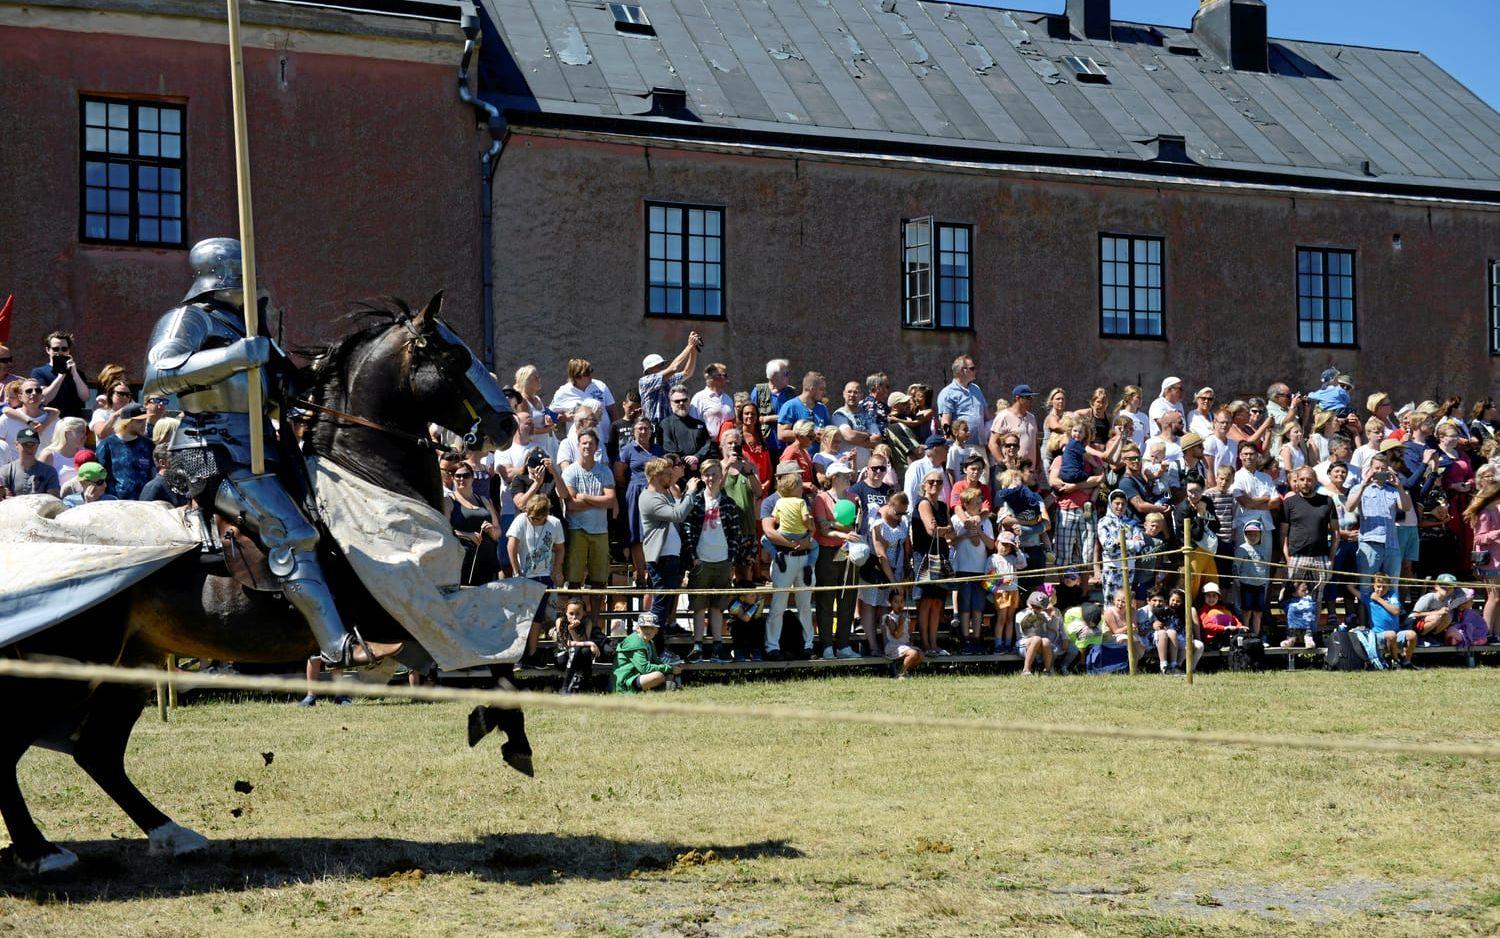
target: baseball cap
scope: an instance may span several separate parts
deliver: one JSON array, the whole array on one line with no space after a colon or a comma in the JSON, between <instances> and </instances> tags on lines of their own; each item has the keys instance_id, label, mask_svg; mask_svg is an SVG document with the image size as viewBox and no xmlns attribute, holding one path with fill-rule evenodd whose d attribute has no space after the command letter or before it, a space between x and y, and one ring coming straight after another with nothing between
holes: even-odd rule
<instances>
[{"instance_id":1,"label":"baseball cap","mask_svg":"<svg viewBox=\"0 0 1500 938\"><path fill-rule=\"evenodd\" d=\"M940 434L933 434L926 439L924 446L928 448L939 446L945 446L949 445L948 439Z\"/></svg>"},{"instance_id":2,"label":"baseball cap","mask_svg":"<svg viewBox=\"0 0 1500 938\"><path fill-rule=\"evenodd\" d=\"M1027 603L1028 607L1045 607L1049 602L1049 597L1044 593L1040 591L1035 591L1028 596Z\"/></svg>"},{"instance_id":3,"label":"baseball cap","mask_svg":"<svg viewBox=\"0 0 1500 938\"><path fill-rule=\"evenodd\" d=\"M853 475L854 471L850 466L841 461L835 461L829 465L826 473L829 477L840 475Z\"/></svg>"},{"instance_id":4,"label":"baseball cap","mask_svg":"<svg viewBox=\"0 0 1500 938\"><path fill-rule=\"evenodd\" d=\"M1320 379L1323 384L1327 384L1334 381L1338 375L1337 369L1331 367L1324 370L1320 375Z\"/></svg>"},{"instance_id":5,"label":"baseball cap","mask_svg":"<svg viewBox=\"0 0 1500 938\"><path fill-rule=\"evenodd\" d=\"M118 420L128 420L145 415L145 407L139 403L133 402L120 409L118 416Z\"/></svg>"},{"instance_id":6,"label":"baseball cap","mask_svg":"<svg viewBox=\"0 0 1500 938\"><path fill-rule=\"evenodd\" d=\"M1448 573L1439 574L1435 579L1435 583L1442 585L1456 585L1458 581L1455 575Z\"/></svg>"},{"instance_id":7,"label":"baseball cap","mask_svg":"<svg viewBox=\"0 0 1500 938\"><path fill-rule=\"evenodd\" d=\"M1080 578L1082 573L1076 568L1069 568L1064 571L1062 575L1064 579L1075 578Z\"/></svg>"},{"instance_id":8,"label":"baseball cap","mask_svg":"<svg viewBox=\"0 0 1500 938\"><path fill-rule=\"evenodd\" d=\"M1012 393L1012 397L1032 397L1036 394L1029 384L1020 384L1013 387Z\"/></svg>"},{"instance_id":9,"label":"baseball cap","mask_svg":"<svg viewBox=\"0 0 1500 938\"><path fill-rule=\"evenodd\" d=\"M39 434L32 428L28 426L21 429L17 434L15 439L17 444L28 444L39 445L40 441Z\"/></svg>"},{"instance_id":10,"label":"baseball cap","mask_svg":"<svg viewBox=\"0 0 1500 938\"><path fill-rule=\"evenodd\" d=\"M97 462L84 462L78 469L77 474L78 479L85 482L98 482L105 481L107 474L103 466Z\"/></svg>"},{"instance_id":11,"label":"baseball cap","mask_svg":"<svg viewBox=\"0 0 1500 938\"><path fill-rule=\"evenodd\" d=\"M1187 432L1179 441L1179 446L1183 451L1202 445L1203 441L1200 435L1194 432Z\"/></svg>"},{"instance_id":12,"label":"baseball cap","mask_svg":"<svg viewBox=\"0 0 1500 938\"><path fill-rule=\"evenodd\" d=\"M1173 376L1168 376L1162 380L1160 389L1163 394L1172 387L1180 385L1183 383L1181 378Z\"/></svg>"},{"instance_id":13,"label":"baseball cap","mask_svg":"<svg viewBox=\"0 0 1500 938\"><path fill-rule=\"evenodd\" d=\"M659 354L653 353L645 356L642 361L641 369L643 373L647 372L660 365L665 361L664 357Z\"/></svg>"},{"instance_id":14,"label":"baseball cap","mask_svg":"<svg viewBox=\"0 0 1500 938\"><path fill-rule=\"evenodd\" d=\"M1013 531L1001 531L996 540L999 543L1009 544L1013 546L1018 543L1017 537Z\"/></svg>"},{"instance_id":15,"label":"baseball cap","mask_svg":"<svg viewBox=\"0 0 1500 938\"><path fill-rule=\"evenodd\" d=\"M659 623L655 614L648 611L640 614L637 619L636 624L637 629L650 628L659 628Z\"/></svg>"},{"instance_id":16,"label":"baseball cap","mask_svg":"<svg viewBox=\"0 0 1500 938\"><path fill-rule=\"evenodd\" d=\"M887 402L888 406L893 407L911 402L910 395L902 391L895 391L888 395Z\"/></svg>"},{"instance_id":17,"label":"baseball cap","mask_svg":"<svg viewBox=\"0 0 1500 938\"><path fill-rule=\"evenodd\" d=\"M1220 589L1217 583L1212 581L1203 585L1202 590L1203 593L1212 593L1216 595L1220 593Z\"/></svg>"},{"instance_id":18,"label":"baseball cap","mask_svg":"<svg viewBox=\"0 0 1500 938\"><path fill-rule=\"evenodd\" d=\"M80 467L86 463L93 462L96 460L96 454L94 450L85 448L81 448L75 454L73 461L75 468Z\"/></svg>"}]
</instances>

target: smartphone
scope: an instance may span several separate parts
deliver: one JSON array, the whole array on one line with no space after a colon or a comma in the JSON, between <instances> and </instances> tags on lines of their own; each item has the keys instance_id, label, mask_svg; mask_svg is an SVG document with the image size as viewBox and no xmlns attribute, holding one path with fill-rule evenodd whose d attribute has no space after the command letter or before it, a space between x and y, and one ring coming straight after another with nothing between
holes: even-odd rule
<instances>
[{"instance_id":1,"label":"smartphone","mask_svg":"<svg viewBox=\"0 0 1500 938\"><path fill-rule=\"evenodd\" d=\"M60 373L67 370L69 360L69 356L63 356L53 355L51 358L51 365L55 372Z\"/></svg>"}]
</instances>

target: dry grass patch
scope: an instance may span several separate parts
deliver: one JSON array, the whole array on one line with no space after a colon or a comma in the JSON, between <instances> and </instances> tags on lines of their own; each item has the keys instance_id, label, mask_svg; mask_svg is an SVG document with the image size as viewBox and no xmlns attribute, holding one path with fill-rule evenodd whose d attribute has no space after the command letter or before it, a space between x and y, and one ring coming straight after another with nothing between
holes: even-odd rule
<instances>
[{"instance_id":1,"label":"dry grass patch","mask_svg":"<svg viewBox=\"0 0 1500 938\"><path fill-rule=\"evenodd\" d=\"M90 935L240 933L452 934L499 928L526 934L1123 934L1493 934L1500 926L1500 877L1492 865L1500 802L1498 766L1472 760L878 730L834 724L779 724L728 718L673 720L547 712L530 716L539 776L530 781L502 766L494 741L466 749L461 706L371 703L301 710L279 702L204 703L179 710L170 726L143 720L129 755L132 772L167 812L215 840L208 856L185 864L154 860L122 814L64 758L42 751L23 762L22 781L44 830L85 858L75 876L39 883L6 872L0 880L0 930ZM1391 674L1207 675L1191 690L1178 678L1031 680L1010 676L927 676L906 683L851 677L690 688L685 698L721 702L728 712L762 703L1056 722L1494 742L1500 690L1493 670Z\"/></svg>"}]
</instances>

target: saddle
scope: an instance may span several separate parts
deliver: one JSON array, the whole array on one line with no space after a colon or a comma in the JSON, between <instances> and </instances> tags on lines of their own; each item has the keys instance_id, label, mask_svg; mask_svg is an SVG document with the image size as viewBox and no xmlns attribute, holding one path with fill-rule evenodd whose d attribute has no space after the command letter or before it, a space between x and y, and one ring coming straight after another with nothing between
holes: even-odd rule
<instances>
[{"instance_id":1,"label":"saddle","mask_svg":"<svg viewBox=\"0 0 1500 938\"><path fill-rule=\"evenodd\" d=\"M187 519L200 541L199 563L210 568L222 568L222 575L230 577L246 588L254 591L273 592L280 590L280 580L272 573L263 547L256 539L224 517L206 509L188 513Z\"/></svg>"}]
</instances>

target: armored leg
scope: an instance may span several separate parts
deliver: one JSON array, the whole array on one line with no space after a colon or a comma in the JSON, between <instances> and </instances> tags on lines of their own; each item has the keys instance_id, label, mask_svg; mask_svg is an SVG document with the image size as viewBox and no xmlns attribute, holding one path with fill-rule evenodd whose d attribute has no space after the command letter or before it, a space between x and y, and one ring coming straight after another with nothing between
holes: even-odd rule
<instances>
[{"instance_id":1,"label":"armored leg","mask_svg":"<svg viewBox=\"0 0 1500 938\"><path fill-rule=\"evenodd\" d=\"M219 487L215 500L216 508L256 531L267 549L271 571L280 578L285 597L305 619L318 642L324 662L333 668L372 663L399 650L400 645L369 645L344 626L316 555L318 532L272 474L255 475L238 468Z\"/></svg>"}]
</instances>

